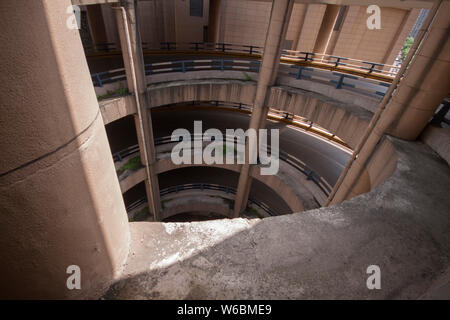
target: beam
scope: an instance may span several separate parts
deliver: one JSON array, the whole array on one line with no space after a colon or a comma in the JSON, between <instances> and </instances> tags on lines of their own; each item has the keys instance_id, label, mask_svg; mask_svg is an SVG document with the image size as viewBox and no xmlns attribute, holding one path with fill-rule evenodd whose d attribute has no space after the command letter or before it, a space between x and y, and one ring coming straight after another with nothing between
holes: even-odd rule
<instances>
[{"instance_id":1,"label":"beam","mask_svg":"<svg viewBox=\"0 0 450 320\"><path fill-rule=\"evenodd\" d=\"M145 180L147 197L149 204L150 211L154 216L154 221L159 221L159 216L161 209L158 178L155 170L156 154L154 142L151 113L148 107L150 99L147 89L144 62L140 35L139 31L136 10L137 0L121 0L121 7L116 7L116 15L118 28L123 56L129 91L135 96L137 115L135 121L139 145L141 153L141 160L146 169L147 175L147 179Z\"/></svg>"},{"instance_id":2,"label":"beam","mask_svg":"<svg viewBox=\"0 0 450 320\"><path fill-rule=\"evenodd\" d=\"M290 18L294 2L293 0L278 0L273 2L269 24L267 32L262 61L259 74L252 114L249 127L250 130L256 130L264 128L267 115L269 109L266 102L268 88L274 84L278 70L282 49ZM242 166L239 178L234 209L234 217L237 217L246 207L251 184L250 173L252 166L249 161L250 156L256 151L248 149L250 145L258 146L258 139L254 137L249 137L246 142L246 161Z\"/></svg>"}]
</instances>

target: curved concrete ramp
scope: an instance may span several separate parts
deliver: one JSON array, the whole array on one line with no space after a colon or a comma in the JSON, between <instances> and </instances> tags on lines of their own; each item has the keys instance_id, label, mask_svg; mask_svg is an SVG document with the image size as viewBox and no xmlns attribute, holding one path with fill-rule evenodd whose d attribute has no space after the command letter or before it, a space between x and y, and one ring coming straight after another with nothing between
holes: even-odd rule
<instances>
[{"instance_id":1,"label":"curved concrete ramp","mask_svg":"<svg viewBox=\"0 0 450 320\"><path fill-rule=\"evenodd\" d=\"M394 174L372 191L332 207L317 209L295 214L256 220L236 219L189 223L131 223L132 246L124 278L110 288L104 298L111 299L279 299L343 298L347 299L419 298L431 288L436 287L435 281L448 268L450 259L450 223L448 191L450 187L450 172L447 164L423 144L390 139L399 158ZM367 269L371 265L378 265L381 270L381 290L370 290L366 287Z\"/></svg>"}]
</instances>

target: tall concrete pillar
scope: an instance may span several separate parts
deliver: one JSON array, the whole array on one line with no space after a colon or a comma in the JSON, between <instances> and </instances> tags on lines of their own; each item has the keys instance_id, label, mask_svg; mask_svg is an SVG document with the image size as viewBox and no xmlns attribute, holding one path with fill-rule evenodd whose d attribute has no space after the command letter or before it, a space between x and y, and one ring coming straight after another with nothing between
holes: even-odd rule
<instances>
[{"instance_id":1,"label":"tall concrete pillar","mask_svg":"<svg viewBox=\"0 0 450 320\"><path fill-rule=\"evenodd\" d=\"M308 10L309 5L307 4L302 4L304 10L303 10L300 21L299 21L297 29L296 28L295 33L292 45L291 50L298 50L298 44L305 21L305 20Z\"/></svg>"},{"instance_id":2,"label":"tall concrete pillar","mask_svg":"<svg viewBox=\"0 0 450 320\"><path fill-rule=\"evenodd\" d=\"M333 53L340 35L341 29L342 31L342 25L344 24L349 8L349 6L341 6L338 12L338 14L333 27L332 31L325 49L324 53L329 55L333 55Z\"/></svg>"},{"instance_id":3,"label":"tall concrete pillar","mask_svg":"<svg viewBox=\"0 0 450 320\"><path fill-rule=\"evenodd\" d=\"M257 130L264 127L267 115L269 109L266 102L268 88L274 84L277 74L279 66L280 58L294 2L294 0L278 0L273 2L269 24L267 32L262 61L258 79L257 87L249 127L249 129ZM253 140L250 136L246 143L246 162L242 165L236 194L234 210L234 217L237 217L246 207L251 184L250 175L251 166L248 160L250 155L249 150L249 145L253 143L256 147L258 142Z\"/></svg>"},{"instance_id":4,"label":"tall concrete pillar","mask_svg":"<svg viewBox=\"0 0 450 320\"><path fill-rule=\"evenodd\" d=\"M449 30L450 22L447 18L450 14L450 1L442 1L439 5L435 4L436 12L434 18L430 15L427 19L432 22L419 47L404 76L400 81L395 91L388 101L384 110L377 110L381 113L372 130L363 145L356 159L352 164L348 172L342 178L342 182L338 187L334 196L329 199L331 205L360 194L357 187L362 179L362 173L384 134L389 134L398 138L408 140L415 140L427 124L437 108L450 90L449 82L450 62L449 50L450 46Z\"/></svg>"},{"instance_id":5,"label":"tall concrete pillar","mask_svg":"<svg viewBox=\"0 0 450 320\"><path fill-rule=\"evenodd\" d=\"M405 33L402 32L410 16L411 16L412 10L404 10L403 16L399 26L395 32L393 37L391 41L386 49L386 51L383 57L380 62L384 64L388 64L388 58L392 56L392 52L395 46L398 41L400 36ZM397 48L397 52L394 53L397 54L399 50Z\"/></svg>"},{"instance_id":6,"label":"tall concrete pillar","mask_svg":"<svg viewBox=\"0 0 450 320\"><path fill-rule=\"evenodd\" d=\"M78 31L69 29L66 24L68 17L66 10L71 4L70 0L5 0L0 2L0 42L9 44L0 50L0 78L4 88L0 105L0 147L2 153L0 167L0 298L98 298L119 275L127 257L130 240L127 217L105 130ZM67 267L77 265L81 271L81 289L69 290L66 284L68 276Z\"/></svg>"},{"instance_id":7,"label":"tall concrete pillar","mask_svg":"<svg viewBox=\"0 0 450 320\"><path fill-rule=\"evenodd\" d=\"M151 113L148 107L150 98L147 90L144 61L140 33L139 31L136 10L137 4L137 0L121 0L120 7L116 7L116 16L124 63L129 91L135 95L136 99L138 114L135 118L138 139L141 155L141 160L147 171L146 188L148 202L150 210L154 217L155 221L158 221L161 208L158 178L155 168L156 160L156 152L154 142ZM119 9L124 7L126 14L127 26L124 23L122 10ZM126 29L127 27L131 47L131 53L129 49ZM130 63L130 54L133 64Z\"/></svg>"},{"instance_id":8,"label":"tall concrete pillar","mask_svg":"<svg viewBox=\"0 0 450 320\"><path fill-rule=\"evenodd\" d=\"M331 37L336 20L338 16L339 12L341 6L337 5L327 5L322 21L322 23L317 36L315 45L313 51L314 53L318 53L320 54L325 53L328 43Z\"/></svg>"},{"instance_id":9,"label":"tall concrete pillar","mask_svg":"<svg viewBox=\"0 0 450 320\"><path fill-rule=\"evenodd\" d=\"M105 25L103 17L102 9L100 4L96 4L94 5L90 5L86 6L87 13L91 35L93 39L94 44L100 44L107 43L108 41Z\"/></svg>"},{"instance_id":10,"label":"tall concrete pillar","mask_svg":"<svg viewBox=\"0 0 450 320\"><path fill-rule=\"evenodd\" d=\"M216 43L219 42L219 36L220 20L221 0L210 0L209 5L209 13L208 34L208 42Z\"/></svg>"}]
</instances>

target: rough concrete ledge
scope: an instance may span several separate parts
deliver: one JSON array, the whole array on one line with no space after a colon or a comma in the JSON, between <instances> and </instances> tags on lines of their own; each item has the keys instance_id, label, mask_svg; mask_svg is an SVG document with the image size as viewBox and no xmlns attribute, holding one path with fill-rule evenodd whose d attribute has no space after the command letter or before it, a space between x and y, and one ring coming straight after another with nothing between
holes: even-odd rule
<instances>
[{"instance_id":1,"label":"rough concrete ledge","mask_svg":"<svg viewBox=\"0 0 450 320\"><path fill-rule=\"evenodd\" d=\"M433 288L441 288L448 277L442 276L449 266L450 254L450 222L449 207L450 171L448 165L421 142L406 142L390 138L399 157L394 174L372 191L332 207L317 209L295 214L268 218L261 220L231 219L190 223L131 223L132 246L123 279L112 286L104 297L111 299L312 299L318 298L371 299L419 298ZM366 286L367 277L366 270L369 265L378 265L381 269L381 290L368 290Z\"/></svg>"},{"instance_id":2,"label":"rough concrete ledge","mask_svg":"<svg viewBox=\"0 0 450 320\"><path fill-rule=\"evenodd\" d=\"M437 127L432 125L428 125L422 133L419 139L429 146L436 152L450 165L450 131L446 129Z\"/></svg>"},{"instance_id":3,"label":"rough concrete ledge","mask_svg":"<svg viewBox=\"0 0 450 320\"><path fill-rule=\"evenodd\" d=\"M276 86L271 88L267 106L278 110L291 112L296 115L306 118L335 134L352 147L356 146L365 130L373 114L369 111L356 105L346 104L320 94L284 86ZM196 101L224 101L230 103L242 103L252 106L255 94L256 83L252 81L210 79L204 80L174 81L169 83L148 85L148 90L152 98L149 107L151 108L183 102Z\"/></svg>"}]
</instances>

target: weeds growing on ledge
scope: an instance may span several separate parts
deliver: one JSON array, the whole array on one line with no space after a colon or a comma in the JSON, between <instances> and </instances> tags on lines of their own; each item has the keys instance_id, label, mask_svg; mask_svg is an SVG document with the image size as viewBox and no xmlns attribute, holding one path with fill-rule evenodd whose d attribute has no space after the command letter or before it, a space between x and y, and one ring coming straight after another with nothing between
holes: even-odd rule
<instances>
[{"instance_id":1,"label":"weeds growing on ledge","mask_svg":"<svg viewBox=\"0 0 450 320\"><path fill-rule=\"evenodd\" d=\"M108 90L106 94L98 96L97 98L99 101L102 100L113 97L120 96L128 95L129 93L128 88L124 87L123 83L121 82L120 82L119 86L120 87L114 90Z\"/></svg>"},{"instance_id":2,"label":"weeds growing on ledge","mask_svg":"<svg viewBox=\"0 0 450 320\"><path fill-rule=\"evenodd\" d=\"M148 206L147 206L143 208L136 213L135 212L134 216L129 218L129 222L144 221L149 217L149 210Z\"/></svg>"},{"instance_id":3,"label":"weeds growing on ledge","mask_svg":"<svg viewBox=\"0 0 450 320\"><path fill-rule=\"evenodd\" d=\"M137 156L130 159L121 167L117 170L117 172L119 175L125 171L126 170L135 170L141 167L142 166L140 156Z\"/></svg>"}]
</instances>

